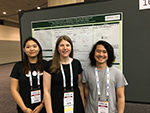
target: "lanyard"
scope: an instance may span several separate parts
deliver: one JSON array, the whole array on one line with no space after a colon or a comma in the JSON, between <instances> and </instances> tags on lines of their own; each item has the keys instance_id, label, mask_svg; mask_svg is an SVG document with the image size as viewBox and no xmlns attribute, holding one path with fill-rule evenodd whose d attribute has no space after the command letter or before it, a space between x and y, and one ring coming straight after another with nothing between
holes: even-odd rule
<instances>
[{"instance_id":1,"label":"lanyard","mask_svg":"<svg viewBox=\"0 0 150 113\"><path fill-rule=\"evenodd\" d=\"M29 78L31 89L33 89L32 76L33 73L34 77L35 76L37 75L37 83L39 87L40 85L40 73L35 71L34 72L33 70L32 75L30 70L28 75L25 76L29 77ZM41 74L42 74L42 73L41 72Z\"/></svg>"},{"instance_id":2,"label":"lanyard","mask_svg":"<svg viewBox=\"0 0 150 113\"><path fill-rule=\"evenodd\" d=\"M73 75L72 66L70 58L69 60L70 72L71 82L71 86L73 89ZM66 87L66 80L65 75L62 64L60 62L61 68L61 70L63 78L63 85L65 89Z\"/></svg>"},{"instance_id":3,"label":"lanyard","mask_svg":"<svg viewBox=\"0 0 150 113\"><path fill-rule=\"evenodd\" d=\"M96 82L97 84L98 96L99 97L101 93L100 94L100 90L99 81L98 72L97 68L95 68ZM108 100L109 94L109 68L107 66L107 85L106 94Z\"/></svg>"}]
</instances>

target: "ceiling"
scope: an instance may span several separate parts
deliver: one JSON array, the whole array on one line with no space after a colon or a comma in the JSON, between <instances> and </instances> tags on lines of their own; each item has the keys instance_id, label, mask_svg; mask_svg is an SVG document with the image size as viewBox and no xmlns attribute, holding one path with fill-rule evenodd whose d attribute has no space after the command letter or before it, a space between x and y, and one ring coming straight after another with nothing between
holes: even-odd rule
<instances>
[{"instance_id":1,"label":"ceiling","mask_svg":"<svg viewBox=\"0 0 150 113\"><path fill-rule=\"evenodd\" d=\"M43 8L47 7L47 0L0 0L0 20L4 21L2 20L4 20L16 23L19 23L18 14L19 9L24 10L30 10L34 9L39 6L42 8ZM3 14L4 10L7 14L5 15Z\"/></svg>"}]
</instances>

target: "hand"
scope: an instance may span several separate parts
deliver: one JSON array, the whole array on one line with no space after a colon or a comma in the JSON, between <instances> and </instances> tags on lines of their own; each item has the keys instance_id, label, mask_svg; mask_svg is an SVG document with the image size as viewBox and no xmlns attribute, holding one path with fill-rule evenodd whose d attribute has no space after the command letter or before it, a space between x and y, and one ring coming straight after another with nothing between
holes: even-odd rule
<instances>
[{"instance_id":1,"label":"hand","mask_svg":"<svg viewBox=\"0 0 150 113\"><path fill-rule=\"evenodd\" d=\"M44 106L40 104L40 105L35 108L32 112L33 113L39 113L43 107Z\"/></svg>"},{"instance_id":2,"label":"hand","mask_svg":"<svg viewBox=\"0 0 150 113\"><path fill-rule=\"evenodd\" d=\"M25 113L32 113L32 110L29 108L28 107Z\"/></svg>"}]
</instances>

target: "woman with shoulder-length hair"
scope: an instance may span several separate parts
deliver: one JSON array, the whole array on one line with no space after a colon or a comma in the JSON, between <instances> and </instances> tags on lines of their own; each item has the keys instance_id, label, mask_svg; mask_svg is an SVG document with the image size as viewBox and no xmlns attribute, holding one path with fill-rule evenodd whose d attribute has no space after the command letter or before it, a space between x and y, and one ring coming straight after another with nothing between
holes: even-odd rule
<instances>
[{"instance_id":1,"label":"woman with shoulder-length hair","mask_svg":"<svg viewBox=\"0 0 150 113\"><path fill-rule=\"evenodd\" d=\"M71 40L68 36L64 35L59 37L56 43L56 45L52 61L50 61L50 71L46 72L45 70L44 73L44 82L44 99L47 113L84 113L84 97L83 88L81 80L82 76L82 69L81 64L79 60L73 58L73 45Z\"/></svg>"},{"instance_id":2,"label":"woman with shoulder-length hair","mask_svg":"<svg viewBox=\"0 0 150 113\"><path fill-rule=\"evenodd\" d=\"M23 55L23 60L16 63L14 66L10 76L11 78L11 93L14 99L17 104L17 109L18 113L46 113L46 111L43 102L43 71L45 67L45 71L48 64L48 62L44 60L43 59L42 53L42 49L39 43L36 39L32 37L29 37L25 39L23 46L23 51L24 51Z\"/></svg>"}]
</instances>

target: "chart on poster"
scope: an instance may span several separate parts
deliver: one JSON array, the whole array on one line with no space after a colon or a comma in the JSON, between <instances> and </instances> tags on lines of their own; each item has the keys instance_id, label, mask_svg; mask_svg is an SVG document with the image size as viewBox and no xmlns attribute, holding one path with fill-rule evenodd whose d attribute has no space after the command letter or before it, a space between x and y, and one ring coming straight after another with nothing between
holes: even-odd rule
<instances>
[{"instance_id":1,"label":"chart on poster","mask_svg":"<svg viewBox=\"0 0 150 113\"><path fill-rule=\"evenodd\" d=\"M117 13L105 14L94 15L91 15L79 17L66 18L56 19L46 20L34 21L31 23L32 29L32 35L40 42L41 46L42 46L44 59L48 60L52 59L56 42L56 41L60 36L65 35L69 36L72 39L74 51L74 58L76 58L80 60L83 68L89 63L89 58L88 60L89 52L90 52L93 45L95 43L99 40L103 40L108 42L113 46L115 53L116 59L114 63L114 65L122 70L122 22L122 18L123 14L121 12Z\"/></svg>"}]
</instances>

